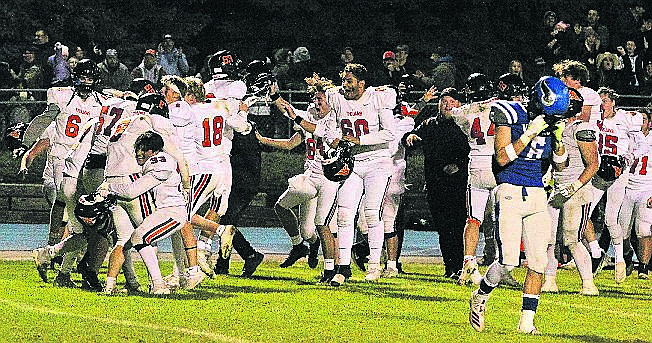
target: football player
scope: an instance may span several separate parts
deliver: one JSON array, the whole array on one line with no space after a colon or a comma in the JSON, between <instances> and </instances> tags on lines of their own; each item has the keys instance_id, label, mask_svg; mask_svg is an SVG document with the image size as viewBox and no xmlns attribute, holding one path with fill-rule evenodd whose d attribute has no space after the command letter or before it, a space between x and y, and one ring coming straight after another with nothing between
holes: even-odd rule
<instances>
[{"instance_id":1,"label":"football player","mask_svg":"<svg viewBox=\"0 0 652 343\"><path fill-rule=\"evenodd\" d=\"M384 232L383 224L380 217L383 198L392 173L392 163L389 145L395 138L396 125L393 110L396 105L396 91L387 87L366 87L367 69L361 64L347 64L342 73L342 87L332 88L325 93L335 119L334 126L327 129L326 125L316 125L315 136L326 137L329 130L335 138L330 146L337 146L340 140L353 143L353 153L356 167L340 188L338 192L338 251L339 261L337 273L331 281L331 285L339 287L350 276L351 248L353 244L355 217L364 192L366 198L362 204L369 231L370 258L366 280L376 280L381 271L380 261ZM299 116L296 123L302 123Z\"/></svg>"},{"instance_id":2,"label":"football player","mask_svg":"<svg viewBox=\"0 0 652 343\"><path fill-rule=\"evenodd\" d=\"M638 255L639 260L638 275L638 279L648 279L651 266L650 261L652 254L652 233L650 229L652 228L652 174L647 172L652 166L652 161L649 157L652 150L652 136L650 133L650 126L652 122L652 108L644 109L643 118L642 132L645 137L648 148L648 153L638 159L635 159L629 169L629 176L622 205L619 212L619 221L624 229L629 232L630 228L634 227L638 240Z\"/></svg>"},{"instance_id":3,"label":"football player","mask_svg":"<svg viewBox=\"0 0 652 343\"><path fill-rule=\"evenodd\" d=\"M219 226L219 218L226 213L231 188L232 176L230 161L230 154L234 132L248 134L253 127L247 120L246 106L236 99L232 98L222 100L214 99L210 102L206 102L206 93L203 82L197 78L185 78L188 88L185 99L193 111L193 122L195 133L195 149L196 161L191 171L192 185L189 199L191 224L201 230L203 239L198 240L198 262L203 271L209 276L213 276L213 267L210 262L211 243L209 239L216 234L226 237L219 242L224 244L224 249L228 249L228 241L227 236L232 236L233 226ZM220 204L214 208L218 221L209 220L196 214L200 207L209 200L215 204Z\"/></svg>"},{"instance_id":4,"label":"football player","mask_svg":"<svg viewBox=\"0 0 652 343\"><path fill-rule=\"evenodd\" d=\"M496 169L495 205L497 220L497 237L500 237L499 258L490 265L477 290L471 294L469 320L474 330L481 331L485 328L484 314L490 293L498 285L505 269L511 269L519 264L521 242L523 242L528 263L522 302L521 317L517 331L528 334L539 334L534 324L534 317L538 306L542 277L547 261L546 250L550 236L550 216L547 210L547 196L542 180L543 172L542 163L552 155L564 156L563 143L557 141L549 134L540 134L549 126L555 127L557 118L552 115L562 114L567 111L569 102L568 89L560 80L552 77L543 77L536 84L526 111L520 102L507 102L505 107L498 105L492 106L491 119L496 128L494 140Z\"/></svg>"},{"instance_id":5,"label":"football player","mask_svg":"<svg viewBox=\"0 0 652 343\"><path fill-rule=\"evenodd\" d=\"M315 74L306 80L313 102L305 112L295 108L277 94L275 88L271 91L271 97L280 111L296 122L297 116L301 118L301 131L296 132L289 140L267 138L256 132L258 140L263 144L286 150L291 150L305 140L306 156L303 173L288 179L288 189L280 196L275 205L275 210L291 240L292 248L287 258L280 266L284 268L291 266L299 259L308 256L308 266L314 269L318 263L318 251L321 243L324 257L324 271L320 282L329 282L335 274L335 240L328 225L334 217L336 205L336 196L340 183L332 181L325 177L322 165L330 156L331 149L322 137L318 137L313 134L315 126L324 121L332 120L331 109L326 101L326 91L335 87L330 80L324 79ZM301 218L299 222L292 209L298 206ZM310 246L304 245L305 240ZM315 235L315 228L319 235Z\"/></svg>"},{"instance_id":6,"label":"football player","mask_svg":"<svg viewBox=\"0 0 652 343\"><path fill-rule=\"evenodd\" d=\"M178 172L178 163L171 155L163 152L164 142L162 137L157 133L150 131L140 135L136 141L134 148L138 165L142 166L142 177L133 182L123 183L104 183L98 189L98 193L105 198L109 194L114 194L121 198L129 200L134 199L143 194L149 193L153 198L157 206L134 231L125 248L134 247L139 253L147 268L150 279L150 293L156 295L170 294L171 290L165 285L158 264L156 242L168 237L181 228L187 220L186 197L182 191L180 174Z\"/></svg>"},{"instance_id":7,"label":"football player","mask_svg":"<svg viewBox=\"0 0 652 343\"><path fill-rule=\"evenodd\" d=\"M589 187L584 187L593 177L597 171L599 166L597 143L594 126L587 122L574 118L569 118L567 124L560 122L555 132L557 141L562 141L565 148L565 156L553 155L553 163L564 164L563 171L553 171L552 178L554 185L554 190L550 197L549 206L552 222L551 243L548 247L548 264L545 271L545 281L541 290L545 292L557 292L556 275L558 264L555 254L557 231L561 231L564 245L570 249L582 281L581 295L598 295L599 292L593 281L592 262L587 248L582 244L581 239L589 219L589 210L591 206L592 194ZM569 95L575 109L568 112L581 111L583 100L579 92L574 89L569 88Z\"/></svg>"}]
</instances>

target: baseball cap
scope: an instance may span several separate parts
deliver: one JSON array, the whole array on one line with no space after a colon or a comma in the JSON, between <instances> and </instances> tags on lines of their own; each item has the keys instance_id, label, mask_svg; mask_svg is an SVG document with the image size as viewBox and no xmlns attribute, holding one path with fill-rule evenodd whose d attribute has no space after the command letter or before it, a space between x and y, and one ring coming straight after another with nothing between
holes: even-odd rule
<instances>
[{"instance_id":1,"label":"baseball cap","mask_svg":"<svg viewBox=\"0 0 652 343\"><path fill-rule=\"evenodd\" d=\"M153 56L157 55L156 54L155 50L153 49L148 49L145 51L145 55L149 54Z\"/></svg>"},{"instance_id":2,"label":"baseball cap","mask_svg":"<svg viewBox=\"0 0 652 343\"><path fill-rule=\"evenodd\" d=\"M114 49L107 49L106 52L106 56L109 57L117 57L117 51Z\"/></svg>"},{"instance_id":3,"label":"baseball cap","mask_svg":"<svg viewBox=\"0 0 652 343\"><path fill-rule=\"evenodd\" d=\"M170 34L165 34L164 37L164 39L173 39L173 36Z\"/></svg>"},{"instance_id":4,"label":"baseball cap","mask_svg":"<svg viewBox=\"0 0 652 343\"><path fill-rule=\"evenodd\" d=\"M390 51L385 51L383 55L383 60L388 59L396 59L396 56L394 52Z\"/></svg>"}]
</instances>

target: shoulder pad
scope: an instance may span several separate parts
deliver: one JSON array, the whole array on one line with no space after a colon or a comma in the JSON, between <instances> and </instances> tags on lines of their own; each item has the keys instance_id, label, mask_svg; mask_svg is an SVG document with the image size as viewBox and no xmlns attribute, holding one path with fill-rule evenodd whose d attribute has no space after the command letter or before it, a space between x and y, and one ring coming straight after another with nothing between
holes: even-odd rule
<instances>
[{"instance_id":1,"label":"shoulder pad","mask_svg":"<svg viewBox=\"0 0 652 343\"><path fill-rule=\"evenodd\" d=\"M491 104L490 113L489 117L492 122L497 125L510 125L516 123L518 120L518 115L511 105L507 101L499 100Z\"/></svg>"}]
</instances>

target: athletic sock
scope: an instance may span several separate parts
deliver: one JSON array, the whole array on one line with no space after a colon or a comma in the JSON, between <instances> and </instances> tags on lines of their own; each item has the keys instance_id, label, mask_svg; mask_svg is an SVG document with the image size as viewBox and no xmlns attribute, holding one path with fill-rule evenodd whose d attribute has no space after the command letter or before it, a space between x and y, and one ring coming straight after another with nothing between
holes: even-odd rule
<instances>
[{"instance_id":1,"label":"athletic sock","mask_svg":"<svg viewBox=\"0 0 652 343\"><path fill-rule=\"evenodd\" d=\"M595 240L588 243L591 251L591 257L594 258L600 258L602 253L601 249L597 240Z\"/></svg>"},{"instance_id":2,"label":"athletic sock","mask_svg":"<svg viewBox=\"0 0 652 343\"><path fill-rule=\"evenodd\" d=\"M387 260L387 269L397 269L397 261Z\"/></svg>"},{"instance_id":3,"label":"athletic sock","mask_svg":"<svg viewBox=\"0 0 652 343\"><path fill-rule=\"evenodd\" d=\"M335 260L333 259L324 259L324 270L334 270L335 268Z\"/></svg>"}]
</instances>

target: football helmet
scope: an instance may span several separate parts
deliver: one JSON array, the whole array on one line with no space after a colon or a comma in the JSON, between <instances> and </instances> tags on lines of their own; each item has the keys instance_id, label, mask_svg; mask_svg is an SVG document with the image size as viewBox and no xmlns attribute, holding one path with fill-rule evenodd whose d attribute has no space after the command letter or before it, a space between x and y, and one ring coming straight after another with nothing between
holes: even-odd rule
<instances>
[{"instance_id":1,"label":"football helmet","mask_svg":"<svg viewBox=\"0 0 652 343\"><path fill-rule=\"evenodd\" d=\"M247 94L260 97L263 97L267 95L271 86L276 82L276 78L272 73L268 64L261 60L252 60L245 68L243 80L247 86Z\"/></svg>"},{"instance_id":2,"label":"football helmet","mask_svg":"<svg viewBox=\"0 0 652 343\"><path fill-rule=\"evenodd\" d=\"M545 116L546 122L551 124L560 120L572 117L576 114L568 111L570 102L569 89L560 79L549 76L544 76L538 80L531 91L527 108L529 118L533 119L542 114Z\"/></svg>"},{"instance_id":3,"label":"football helmet","mask_svg":"<svg viewBox=\"0 0 652 343\"><path fill-rule=\"evenodd\" d=\"M603 155L602 154L599 170L595 173L599 176L605 181L609 182L617 179L621 175L627 165L623 156Z\"/></svg>"},{"instance_id":4,"label":"football helmet","mask_svg":"<svg viewBox=\"0 0 652 343\"><path fill-rule=\"evenodd\" d=\"M145 93L140 96L136 106L136 110L141 110L151 114L159 115L168 118L169 116L169 109L164 97L160 94L156 93Z\"/></svg>"},{"instance_id":5,"label":"football helmet","mask_svg":"<svg viewBox=\"0 0 652 343\"><path fill-rule=\"evenodd\" d=\"M519 75L508 73L501 75L497 81L497 89L498 97L503 100L512 100L513 97L521 95L527 95L528 91L528 88L525 83Z\"/></svg>"},{"instance_id":6,"label":"football helmet","mask_svg":"<svg viewBox=\"0 0 652 343\"><path fill-rule=\"evenodd\" d=\"M236 80L240 71L240 65L242 62L230 50L221 50L209 56L207 62L207 68L210 76L215 79L227 79Z\"/></svg>"},{"instance_id":7,"label":"football helmet","mask_svg":"<svg viewBox=\"0 0 652 343\"><path fill-rule=\"evenodd\" d=\"M10 127L6 128L5 139L5 146L10 150L14 150L19 148L24 147L23 142L23 137L26 130L29 125L25 123L19 122Z\"/></svg>"},{"instance_id":8,"label":"football helmet","mask_svg":"<svg viewBox=\"0 0 652 343\"><path fill-rule=\"evenodd\" d=\"M96 63L89 59L81 59L77 64L73 71L73 85L77 91L81 91L88 92L99 89L101 82L100 71Z\"/></svg>"},{"instance_id":9,"label":"football helmet","mask_svg":"<svg viewBox=\"0 0 652 343\"><path fill-rule=\"evenodd\" d=\"M353 171L354 165L354 159L351 150L351 146L348 142L340 140L337 147L329 151L329 158L323 161L322 167L325 177L329 180L335 182L346 180Z\"/></svg>"},{"instance_id":10,"label":"football helmet","mask_svg":"<svg viewBox=\"0 0 652 343\"><path fill-rule=\"evenodd\" d=\"M99 228L111 215L112 206L116 206L117 198L114 194L110 194L105 197L100 196L98 193L92 193L87 195L82 195L79 199L74 210L74 214L78 221L86 228Z\"/></svg>"},{"instance_id":11,"label":"football helmet","mask_svg":"<svg viewBox=\"0 0 652 343\"><path fill-rule=\"evenodd\" d=\"M467 79L465 83L464 91L466 95L469 102L476 102L486 100L493 96L493 85L491 81L485 74L479 73L472 73Z\"/></svg>"},{"instance_id":12,"label":"football helmet","mask_svg":"<svg viewBox=\"0 0 652 343\"><path fill-rule=\"evenodd\" d=\"M138 96L142 94L149 93L157 93L157 89L158 89L157 85L149 80L142 78L136 78L131 81L129 86L129 90Z\"/></svg>"}]
</instances>

